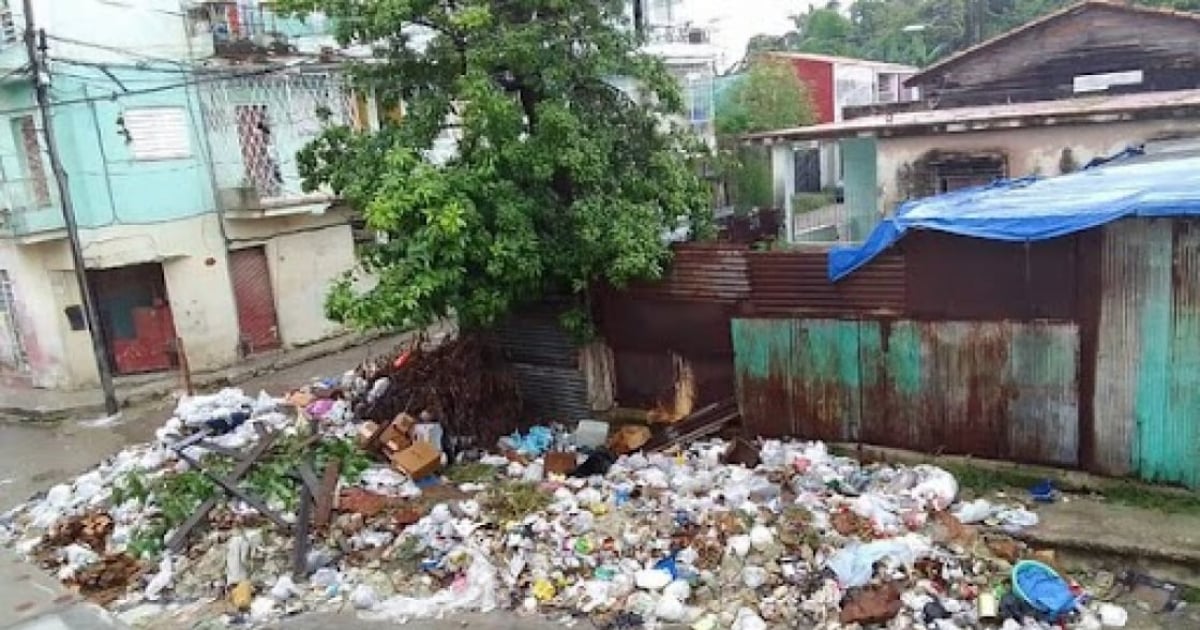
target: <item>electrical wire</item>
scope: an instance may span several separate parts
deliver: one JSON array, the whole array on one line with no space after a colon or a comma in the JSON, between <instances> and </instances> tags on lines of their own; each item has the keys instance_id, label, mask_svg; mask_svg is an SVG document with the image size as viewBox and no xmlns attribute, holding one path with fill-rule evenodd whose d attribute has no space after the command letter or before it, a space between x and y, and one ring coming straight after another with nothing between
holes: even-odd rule
<instances>
[{"instance_id":1,"label":"electrical wire","mask_svg":"<svg viewBox=\"0 0 1200 630\"><path fill-rule=\"evenodd\" d=\"M45 35L46 39L63 43L74 45L125 55L131 57L173 64L175 65L186 66L190 64L175 59L148 54L135 50L95 43L68 37L46 33Z\"/></svg>"},{"instance_id":2,"label":"electrical wire","mask_svg":"<svg viewBox=\"0 0 1200 630\"><path fill-rule=\"evenodd\" d=\"M50 103L51 107L62 107L72 105L115 100L120 98L164 92L191 86L267 75L295 68L296 64L258 69L241 73L222 74L210 77L199 77L191 80L183 81L146 88L133 89L123 92L114 92L106 96L86 97L61 100ZM22 113L26 113L36 110L36 105L0 110L0 116Z\"/></svg>"}]
</instances>

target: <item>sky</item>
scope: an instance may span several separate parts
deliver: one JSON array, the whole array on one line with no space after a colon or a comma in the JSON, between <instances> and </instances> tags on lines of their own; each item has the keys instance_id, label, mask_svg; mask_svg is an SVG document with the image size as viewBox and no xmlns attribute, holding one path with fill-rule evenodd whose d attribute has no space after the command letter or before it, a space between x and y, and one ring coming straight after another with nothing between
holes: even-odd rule
<instances>
[{"instance_id":1,"label":"sky","mask_svg":"<svg viewBox=\"0 0 1200 630\"><path fill-rule=\"evenodd\" d=\"M782 34L794 26L788 16L805 11L815 0L683 0L683 12L698 26L705 26L713 29L713 43L722 49L723 57L719 64L719 69L724 70L741 59L750 38L758 34Z\"/></svg>"}]
</instances>

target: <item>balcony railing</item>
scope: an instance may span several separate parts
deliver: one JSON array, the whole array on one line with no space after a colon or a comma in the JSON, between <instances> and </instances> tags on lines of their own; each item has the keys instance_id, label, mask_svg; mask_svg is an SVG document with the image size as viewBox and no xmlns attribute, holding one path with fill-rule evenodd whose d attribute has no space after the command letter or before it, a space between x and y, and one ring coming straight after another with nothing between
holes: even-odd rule
<instances>
[{"instance_id":1,"label":"balcony railing","mask_svg":"<svg viewBox=\"0 0 1200 630\"><path fill-rule=\"evenodd\" d=\"M208 21L212 34L215 51L219 54L248 54L266 52L284 53L294 51L297 39L328 36L332 31L332 22L320 14L303 18L277 13L269 3L248 4L225 1L205 2L208 12Z\"/></svg>"}]
</instances>

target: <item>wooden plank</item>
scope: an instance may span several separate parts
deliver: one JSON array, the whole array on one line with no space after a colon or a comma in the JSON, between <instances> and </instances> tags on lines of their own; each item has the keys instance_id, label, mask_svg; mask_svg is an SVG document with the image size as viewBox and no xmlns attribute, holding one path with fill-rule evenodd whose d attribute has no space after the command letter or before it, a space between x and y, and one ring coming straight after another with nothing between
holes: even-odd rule
<instances>
[{"instance_id":1,"label":"wooden plank","mask_svg":"<svg viewBox=\"0 0 1200 630\"><path fill-rule=\"evenodd\" d=\"M216 506L219 499L215 496L203 502L197 509L180 527L176 529L167 543L167 548L172 551L179 551L193 530L202 523ZM236 482L247 474L257 460L271 448L279 434L266 431L260 423L254 423L255 430L260 432L261 439L249 452L247 456L237 464L228 477Z\"/></svg>"},{"instance_id":2,"label":"wooden plank","mask_svg":"<svg viewBox=\"0 0 1200 630\"><path fill-rule=\"evenodd\" d=\"M340 473L340 460L335 458L330 460L325 467L319 491L315 497L315 525L318 529L327 527L331 521L334 504L334 496Z\"/></svg>"},{"instance_id":3,"label":"wooden plank","mask_svg":"<svg viewBox=\"0 0 1200 630\"><path fill-rule=\"evenodd\" d=\"M237 486L237 480L214 474L202 468L198 461L182 452L178 452L179 456L223 489L229 494L245 502L258 511L278 526L285 530L290 530L292 526L278 514L269 508L261 499Z\"/></svg>"}]
</instances>

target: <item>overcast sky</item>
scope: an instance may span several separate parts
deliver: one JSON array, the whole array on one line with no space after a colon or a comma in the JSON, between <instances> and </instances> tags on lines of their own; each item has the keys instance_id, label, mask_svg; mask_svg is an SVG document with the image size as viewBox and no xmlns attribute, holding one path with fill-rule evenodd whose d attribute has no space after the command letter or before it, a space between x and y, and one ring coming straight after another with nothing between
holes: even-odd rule
<instances>
[{"instance_id":1,"label":"overcast sky","mask_svg":"<svg viewBox=\"0 0 1200 630\"><path fill-rule=\"evenodd\" d=\"M760 33L781 34L793 26L789 16L806 10L815 0L683 0L685 13L696 25L713 27L714 43L723 50L724 58L720 64L721 71L741 59L750 37Z\"/></svg>"}]
</instances>

